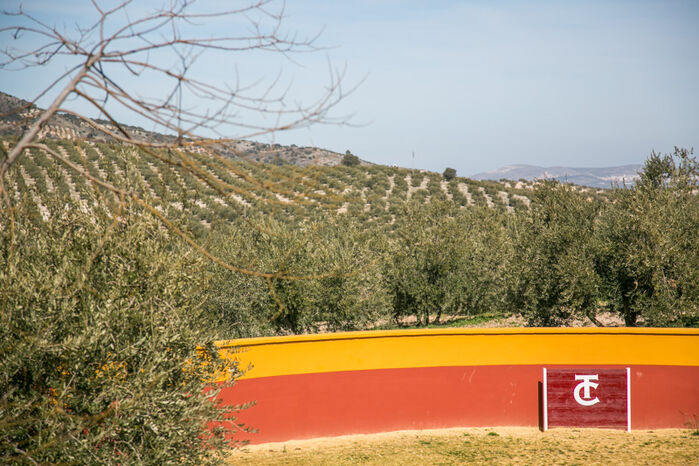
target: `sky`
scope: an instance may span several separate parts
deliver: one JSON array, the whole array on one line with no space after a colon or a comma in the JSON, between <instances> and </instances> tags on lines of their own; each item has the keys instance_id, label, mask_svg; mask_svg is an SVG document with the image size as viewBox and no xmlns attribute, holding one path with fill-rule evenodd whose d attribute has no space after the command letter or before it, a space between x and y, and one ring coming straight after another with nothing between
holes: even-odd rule
<instances>
[{"instance_id":1,"label":"sky","mask_svg":"<svg viewBox=\"0 0 699 466\"><path fill-rule=\"evenodd\" d=\"M320 35L316 40L317 52L283 55L268 53L203 56L195 72L222 86L234 76L248 82L270 82L277 78L291 103L306 102L320 94L329 81L329 69L344 70L343 88L354 89L333 111L332 116L350 118L351 125L317 125L258 138L264 142L317 146L343 153L347 150L368 161L441 172L451 166L462 177L512 164L551 166L596 167L641 163L652 151L671 152L674 146L699 148L699 1L617 1L613 0L561 1L357 0L344 2L321 0L289 0L271 5L284 8L283 32L302 37ZM92 11L87 0L39 1L23 1L23 8L66 30L91 18ZM67 65L58 62L39 70L10 71L0 69L0 90L29 100ZM215 21L204 25L212 34L244 28L244 23ZM155 79L131 82L139 91L157 93L162 84ZM132 114L116 113L126 123L141 124ZM0 27L16 24L17 18L2 17ZM140 1L138 9L162 3ZM1 35L0 43L19 45ZM222 0L200 1L219 5ZM51 95L38 103L47 105Z\"/></svg>"}]
</instances>

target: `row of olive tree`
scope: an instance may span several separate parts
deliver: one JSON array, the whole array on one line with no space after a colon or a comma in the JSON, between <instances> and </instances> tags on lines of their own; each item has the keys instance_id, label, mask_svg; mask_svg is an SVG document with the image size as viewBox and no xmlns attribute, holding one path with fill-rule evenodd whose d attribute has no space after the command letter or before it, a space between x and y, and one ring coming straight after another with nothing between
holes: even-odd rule
<instances>
[{"instance_id":1,"label":"row of olive tree","mask_svg":"<svg viewBox=\"0 0 699 466\"><path fill-rule=\"evenodd\" d=\"M218 439L205 425L222 417L222 410L202 391L219 365L211 341L215 336L200 298L207 293L211 261L227 269L265 279L280 311L269 320L297 330L308 321L284 301L295 292L283 270L236 269L198 243L197 235L151 205L142 191L128 185L128 173L113 178L74 161L63 151L37 138L58 118L73 118L93 135L141 147L129 155L137 160L135 171L143 176L149 163L164 163L176 170L180 178L193 177L218 192L228 207L235 208L233 188L210 174L183 149L202 151L250 138L320 123L342 124L349 119L329 114L348 92L343 71L330 67L329 83L312 101L299 102L279 77L266 80L239 63L238 55L264 54L266 61L316 49L314 35L307 39L283 28L284 2L272 0L229 2L174 0L149 7L130 0L103 1L85 1L78 17L61 15L64 10L48 10L40 3L23 7L19 1L4 1L0 31L0 70L13 70L47 79L28 103L2 110L16 122L17 139L8 146L0 145L0 349L0 463L135 464L202 463L215 457L207 448ZM95 212L78 203L65 203L60 194L45 213L23 206L9 180L30 149L46 153L55 169L67 169L77 185L96 184L122 201L113 210L103 198ZM265 267L298 257L294 251L280 256L263 256L251 263ZM116 121L140 124L170 137L142 138L142 131ZM196 62L215 63L221 73L209 73ZM256 296L256 288L242 286L237 297ZM18 196L32 196L29 188L20 183ZM317 278L342 279L340 274L324 273ZM40 99L46 99L46 110L32 107ZM249 171L235 174L260 183ZM198 345L209 364L197 360ZM219 156L206 157L210 161L227 162ZM48 222L38 221L46 213Z\"/></svg>"},{"instance_id":2,"label":"row of olive tree","mask_svg":"<svg viewBox=\"0 0 699 466\"><path fill-rule=\"evenodd\" d=\"M699 322L699 203L697 196L699 167L691 152L676 148L674 154L662 156L654 153L648 159L635 187L617 186L610 195L610 202L594 203L568 187L548 182L536 191L531 214L519 219L517 228L511 231L515 249L507 271L507 303L513 310L522 312L533 325L560 325L572 318L588 318L597 324L595 316L599 310L609 310L619 315L627 326L645 325L658 326L696 326Z\"/></svg>"},{"instance_id":3,"label":"row of olive tree","mask_svg":"<svg viewBox=\"0 0 699 466\"><path fill-rule=\"evenodd\" d=\"M236 218L207 235L207 247L228 264L260 272L251 275L226 269L185 247L151 214L129 208L127 198L114 205L96 195L91 208L67 206L60 196L47 205L49 217L37 227L20 198L12 208L0 210L0 348L0 458L2 462L153 463L173 461L198 463L214 457L206 447L221 438L203 435L208 421L224 418L223 408L209 401L204 391L215 371L223 368L212 345L213 338L369 328L381 323L413 316L417 325L428 325L446 315L476 315L491 311L522 314L531 325L564 325L572 319L588 318L595 323L601 309L618 313L627 325L696 326L699 322L699 204L696 197L699 167L691 152L679 149L669 156L650 155L636 187L614 189L608 202L600 202L571 187L545 182L533 192L532 210L511 214L483 207L458 208L448 202L407 202L396 210L393 226L363 224L349 216L327 215L290 223L268 217L261 219ZM194 362L206 355L208 365Z\"/></svg>"},{"instance_id":4,"label":"row of olive tree","mask_svg":"<svg viewBox=\"0 0 699 466\"><path fill-rule=\"evenodd\" d=\"M263 334L298 333L365 328L380 319L387 306L387 297L381 285L381 279L377 262L383 248L381 238L361 229L359 224L344 217L329 217L292 224L274 220L270 216L260 228L244 228L236 222L209 235L216 254L242 267L254 267L264 273L264 277L246 275L219 268L212 264L209 268L213 278L201 297L212 319L219 327L220 333L230 336L254 336Z\"/></svg>"},{"instance_id":5,"label":"row of olive tree","mask_svg":"<svg viewBox=\"0 0 699 466\"><path fill-rule=\"evenodd\" d=\"M521 314L530 325L551 326L565 325L573 320L587 320L601 326L597 316L602 310L618 314L628 326L640 325L678 326L697 325L699 312L699 237L699 203L697 199L697 162L690 152L678 149L673 156L651 155L635 187L616 187L604 202L574 187L552 182L541 183L532 194L532 209L512 214L484 207L459 208L448 202L406 202L396 209L393 226L368 224L346 216L307 218L297 224L268 221L265 229L249 230L235 224L216 233L211 243L219 245L216 253L241 267L280 272L285 276L255 277L214 270L213 290L203 299L222 332L230 336L360 329L391 321L403 323L412 319L418 326L438 322L443 315ZM300 274L312 279L295 280Z\"/></svg>"}]
</instances>

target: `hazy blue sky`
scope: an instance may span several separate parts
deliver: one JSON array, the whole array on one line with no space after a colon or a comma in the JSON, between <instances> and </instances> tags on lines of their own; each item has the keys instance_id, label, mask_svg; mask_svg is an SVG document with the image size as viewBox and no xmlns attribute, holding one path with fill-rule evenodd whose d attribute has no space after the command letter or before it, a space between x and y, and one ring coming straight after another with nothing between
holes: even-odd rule
<instances>
[{"instance_id":1,"label":"hazy blue sky","mask_svg":"<svg viewBox=\"0 0 699 466\"><path fill-rule=\"evenodd\" d=\"M329 47L322 52L293 56L298 64L276 60L268 54L231 58L241 75L253 79L274 74L283 67L285 80L292 81L291 94L303 99L327 83L328 60L339 68L347 66L347 83L364 82L337 110L336 114L353 114L356 127L318 126L276 135L274 141L286 144L315 145L342 152L348 149L368 161L412 167L411 153L415 151L415 167L441 171L450 165L462 176L517 163L542 165L603 166L642 162L651 150L669 152L674 145L699 148L699 1L509 1L287 0L285 29L311 35L324 30L317 44ZM68 27L86 11L88 1L34 1L23 4ZM1 90L29 99L38 86L59 68L53 68L44 73L0 73ZM202 61L216 79L227 79L224 63Z\"/></svg>"}]
</instances>

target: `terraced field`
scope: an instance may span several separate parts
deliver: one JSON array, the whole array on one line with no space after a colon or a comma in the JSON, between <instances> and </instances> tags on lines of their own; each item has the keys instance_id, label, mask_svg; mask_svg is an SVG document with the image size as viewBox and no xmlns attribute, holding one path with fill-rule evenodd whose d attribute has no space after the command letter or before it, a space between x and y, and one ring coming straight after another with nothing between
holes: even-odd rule
<instances>
[{"instance_id":1,"label":"terraced field","mask_svg":"<svg viewBox=\"0 0 699 466\"><path fill-rule=\"evenodd\" d=\"M453 203L460 207L483 206L508 212L529 208L532 183L505 183L456 178L447 183L439 173L375 165L352 167L260 163L213 156L205 150L185 153L178 161L165 151L152 156L136 149L114 144L66 139L44 139L43 143L92 176L118 187L134 191L166 216L186 219L187 226L193 233L203 233L216 222L231 220L239 216L276 215L291 220L331 214L354 216L364 222L390 226L406 203L428 203L438 201ZM115 194L93 183L43 150L31 149L12 167L7 186L15 201L27 203L37 223L45 220L48 214L47 203L60 199L70 199L88 210L99 196L114 198ZM183 159L188 165L187 170L174 164ZM8 140L2 140L6 148L11 144Z\"/></svg>"}]
</instances>

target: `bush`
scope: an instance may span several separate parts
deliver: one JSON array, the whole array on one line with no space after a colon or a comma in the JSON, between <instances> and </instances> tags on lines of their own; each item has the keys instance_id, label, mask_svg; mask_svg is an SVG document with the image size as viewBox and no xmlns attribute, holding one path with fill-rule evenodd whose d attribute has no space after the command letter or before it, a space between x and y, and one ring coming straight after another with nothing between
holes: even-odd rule
<instances>
[{"instance_id":1,"label":"bush","mask_svg":"<svg viewBox=\"0 0 699 466\"><path fill-rule=\"evenodd\" d=\"M200 316L194 292L203 283L198 274L202 260L197 254L180 251L155 220L134 212L111 218L106 211L86 213L75 206L68 207L49 205L51 216L40 229L33 226L24 211L14 215L14 228L8 228L13 218L6 208L0 214L0 300L2 307L0 375L0 462L104 464L119 463L202 463L215 458L208 446L221 444L220 434L207 430L207 421L223 419L222 408L212 402L204 390L215 370L222 369L212 338Z\"/></svg>"},{"instance_id":2,"label":"bush","mask_svg":"<svg viewBox=\"0 0 699 466\"><path fill-rule=\"evenodd\" d=\"M455 178L457 173L455 169L451 168L446 168L443 173L443 177L446 181L450 181Z\"/></svg>"},{"instance_id":3,"label":"bush","mask_svg":"<svg viewBox=\"0 0 699 466\"><path fill-rule=\"evenodd\" d=\"M352 154L351 154L348 150L344 156L343 155L342 161L341 163L346 166L356 166L360 165L360 160L357 156Z\"/></svg>"}]
</instances>

